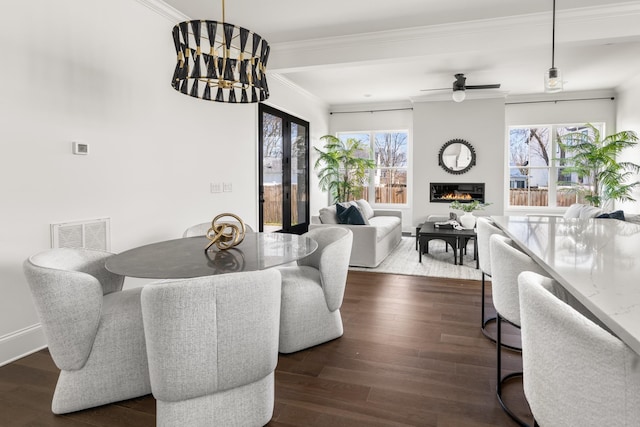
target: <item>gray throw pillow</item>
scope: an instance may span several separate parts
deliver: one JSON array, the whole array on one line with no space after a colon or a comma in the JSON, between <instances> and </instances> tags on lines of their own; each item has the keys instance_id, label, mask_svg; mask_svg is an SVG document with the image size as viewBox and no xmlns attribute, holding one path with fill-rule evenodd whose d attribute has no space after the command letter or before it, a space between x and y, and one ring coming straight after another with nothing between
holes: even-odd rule
<instances>
[{"instance_id":1,"label":"gray throw pillow","mask_svg":"<svg viewBox=\"0 0 640 427\"><path fill-rule=\"evenodd\" d=\"M319 214L320 219L321 223L326 224L339 224L337 215L336 206L330 206L325 208L320 209Z\"/></svg>"},{"instance_id":2,"label":"gray throw pillow","mask_svg":"<svg viewBox=\"0 0 640 427\"><path fill-rule=\"evenodd\" d=\"M364 199L360 199L356 201L356 202L362 213L364 218L368 220L374 216L374 211L370 204Z\"/></svg>"}]
</instances>

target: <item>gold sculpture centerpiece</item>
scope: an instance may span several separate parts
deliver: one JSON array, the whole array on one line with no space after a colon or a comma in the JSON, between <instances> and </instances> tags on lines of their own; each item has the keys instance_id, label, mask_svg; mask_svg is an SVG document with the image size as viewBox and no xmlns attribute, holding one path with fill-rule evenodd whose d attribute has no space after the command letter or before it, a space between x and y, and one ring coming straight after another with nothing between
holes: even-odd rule
<instances>
[{"instance_id":1,"label":"gold sculpture centerpiece","mask_svg":"<svg viewBox=\"0 0 640 427\"><path fill-rule=\"evenodd\" d=\"M225 250L233 247L241 243L245 237L246 229L245 223L237 215L230 213L223 213L218 215L213 219L211 227L207 232L206 236L211 242L206 246L205 251L206 251L214 244L221 250ZM230 217L234 218L238 222L218 222L221 218Z\"/></svg>"}]
</instances>

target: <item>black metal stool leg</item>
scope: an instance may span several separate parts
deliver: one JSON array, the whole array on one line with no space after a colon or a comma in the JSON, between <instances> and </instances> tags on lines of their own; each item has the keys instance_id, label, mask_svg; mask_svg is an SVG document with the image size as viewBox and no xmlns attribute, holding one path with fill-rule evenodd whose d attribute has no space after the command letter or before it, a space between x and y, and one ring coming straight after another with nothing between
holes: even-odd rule
<instances>
[{"instance_id":1,"label":"black metal stool leg","mask_svg":"<svg viewBox=\"0 0 640 427\"><path fill-rule=\"evenodd\" d=\"M521 372L515 372L502 376L501 367L501 355L502 351L501 334L501 328L502 318L498 313L496 317L497 332L496 335L497 360L496 364L497 370L497 378L496 393L498 401L505 412L520 426L525 427L530 427L528 425L511 411L504 402L502 398L502 387L504 383L514 378L522 377L523 373Z\"/></svg>"}]
</instances>

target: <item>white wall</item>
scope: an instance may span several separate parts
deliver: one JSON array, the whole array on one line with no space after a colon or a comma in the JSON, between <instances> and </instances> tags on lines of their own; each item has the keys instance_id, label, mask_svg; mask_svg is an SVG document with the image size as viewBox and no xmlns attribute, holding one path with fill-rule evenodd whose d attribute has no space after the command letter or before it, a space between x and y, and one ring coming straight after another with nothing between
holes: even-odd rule
<instances>
[{"instance_id":1,"label":"white wall","mask_svg":"<svg viewBox=\"0 0 640 427\"><path fill-rule=\"evenodd\" d=\"M516 97L508 99L505 111L505 126L548 124L605 122L605 134L614 133L616 128L616 99L610 99L616 97L615 91L594 91L592 92L567 92L553 95L552 99L562 101L558 102L538 102L550 100L550 96L526 97ZM505 214L514 215L530 213L541 210L534 208L528 208L508 209L508 203L505 199ZM548 209L545 212L563 212L566 208ZM505 134L504 148L506 157L507 139L509 135Z\"/></svg>"},{"instance_id":2,"label":"white wall","mask_svg":"<svg viewBox=\"0 0 640 427\"><path fill-rule=\"evenodd\" d=\"M407 180L408 188L412 188L412 171L411 166L413 139L412 131L413 125L413 114L409 103L382 103L378 104L368 104L353 106L343 106L333 109L330 118L330 134L334 135L339 132L376 131L408 130L408 152L409 166ZM410 230L409 225L412 221L412 199L411 191L407 196L407 205L374 205L374 207L383 209L391 207L402 211L403 230ZM324 205L329 203L328 193Z\"/></svg>"},{"instance_id":3,"label":"white wall","mask_svg":"<svg viewBox=\"0 0 640 427\"><path fill-rule=\"evenodd\" d=\"M625 83L623 88L620 88L617 100L617 131L629 130L634 131L640 136L640 74ZM615 206L628 212L640 213L640 188L636 187L631 196L636 200L635 202L617 203ZM625 151L621 156L621 160L640 164L640 144L633 148ZM640 180L640 174L633 179Z\"/></svg>"},{"instance_id":4,"label":"white wall","mask_svg":"<svg viewBox=\"0 0 640 427\"><path fill-rule=\"evenodd\" d=\"M448 215L450 211L448 203L430 203L429 198L429 186L431 182L454 182L485 183L485 201L492 204L478 215L501 215L503 211L503 195L504 131L504 98L499 98L488 99L466 100L460 104L452 101L420 102L414 104L414 141L413 164L414 169L413 214L412 228L425 220L428 215L433 214ZM438 154L443 144L452 139L462 139L468 141L474 148L477 156L476 165L463 175L455 175L444 171L438 164Z\"/></svg>"},{"instance_id":5,"label":"white wall","mask_svg":"<svg viewBox=\"0 0 640 427\"><path fill-rule=\"evenodd\" d=\"M110 216L112 251L118 252L146 243L179 237L188 225L209 220L220 212L234 212L253 226L257 226L257 105L232 105L198 100L175 92L169 84L176 60L170 33L175 22L132 0L89 2L82 0L37 1L4 3L0 7L4 25L0 26L0 49L7 54L0 75L4 83L0 114L0 183L2 201L0 240L0 365L45 344L22 270L22 262L30 255L50 248L49 224L53 223ZM328 131L326 106L295 90L279 78L270 79L271 104L309 120L315 139ZM212 194L209 189L210 182L232 182L233 192ZM89 156L76 156L71 153L72 140L90 145ZM312 181L312 207L319 199Z\"/></svg>"}]
</instances>

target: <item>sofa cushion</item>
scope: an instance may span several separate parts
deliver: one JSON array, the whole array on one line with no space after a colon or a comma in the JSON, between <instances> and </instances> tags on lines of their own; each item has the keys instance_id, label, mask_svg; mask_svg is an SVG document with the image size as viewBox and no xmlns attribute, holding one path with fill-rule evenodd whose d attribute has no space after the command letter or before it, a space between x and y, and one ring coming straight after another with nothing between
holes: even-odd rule
<instances>
[{"instance_id":1,"label":"sofa cushion","mask_svg":"<svg viewBox=\"0 0 640 427\"><path fill-rule=\"evenodd\" d=\"M391 216L374 216L369 221L370 225L376 227L376 240L380 241L396 228L401 225L401 221L399 217Z\"/></svg>"},{"instance_id":2,"label":"sofa cushion","mask_svg":"<svg viewBox=\"0 0 640 427\"><path fill-rule=\"evenodd\" d=\"M352 205L346 208L340 204L336 204L337 216L340 224L362 225L366 224L362 214L357 206Z\"/></svg>"},{"instance_id":3,"label":"sofa cushion","mask_svg":"<svg viewBox=\"0 0 640 427\"><path fill-rule=\"evenodd\" d=\"M360 199L356 201L357 206L359 207L365 219L371 219L374 215L374 211L370 204L364 199Z\"/></svg>"},{"instance_id":4,"label":"sofa cushion","mask_svg":"<svg viewBox=\"0 0 640 427\"><path fill-rule=\"evenodd\" d=\"M319 212L320 221L324 224L337 224L339 223L337 215L336 206L328 206L330 207L321 208Z\"/></svg>"},{"instance_id":5,"label":"sofa cushion","mask_svg":"<svg viewBox=\"0 0 640 427\"><path fill-rule=\"evenodd\" d=\"M602 210L599 208L583 204L576 203L571 205L565 212L563 216L565 219L572 218L583 218L581 219L589 218L593 218L598 215L602 214Z\"/></svg>"}]
</instances>

